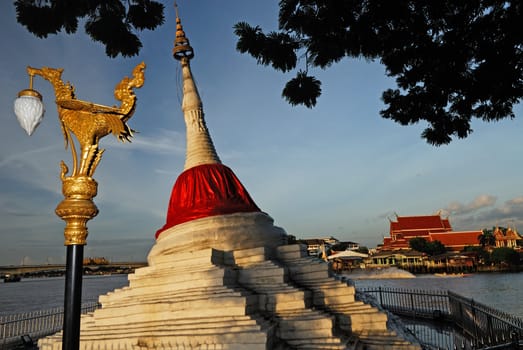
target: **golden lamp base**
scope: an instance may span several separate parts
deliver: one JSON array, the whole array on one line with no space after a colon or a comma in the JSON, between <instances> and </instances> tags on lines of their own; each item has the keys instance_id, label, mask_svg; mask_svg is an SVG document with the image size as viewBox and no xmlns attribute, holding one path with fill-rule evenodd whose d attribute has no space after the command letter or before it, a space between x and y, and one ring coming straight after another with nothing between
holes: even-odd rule
<instances>
[{"instance_id":1,"label":"golden lamp base","mask_svg":"<svg viewBox=\"0 0 523 350\"><path fill-rule=\"evenodd\" d=\"M68 177L63 178L62 191L65 199L59 203L55 211L58 216L66 222L64 233L65 241L64 245L85 245L88 233L87 225L87 221L95 217L98 213L98 209L92 199L97 195L97 182L90 177L84 176Z\"/></svg>"}]
</instances>

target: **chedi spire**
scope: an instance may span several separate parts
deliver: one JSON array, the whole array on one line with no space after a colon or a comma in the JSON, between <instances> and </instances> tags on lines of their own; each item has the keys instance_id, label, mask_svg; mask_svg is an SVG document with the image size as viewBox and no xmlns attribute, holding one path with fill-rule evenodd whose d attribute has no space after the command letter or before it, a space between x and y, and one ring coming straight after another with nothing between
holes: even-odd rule
<instances>
[{"instance_id":1,"label":"chedi spire","mask_svg":"<svg viewBox=\"0 0 523 350\"><path fill-rule=\"evenodd\" d=\"M173 57L181 63L183 78L183 92L182 109L186 126L186 157L184 171L177 179L171 193L166 223L156 234L157 239L163 231L179 224L204 217L245 212L259 212L259 209L232 170L221 163L206 125L204 117L203 105L191 72L190 61L194 56L194 52L186 36L176 9L176 36L173 51Z\"/></svg>"},{"instance_id":2,"label":"chedi spire","mask_svg":"<svg viewBox=\"0 0 523 350\"><path fill-rule=\"evenodd\" d=\"M190 61L194 56L194 52L186 37L176 7L176 36L173 51L173 57L181 63L183 79L183 91L182 110L184 114L187 141L186 158L184 170L202 164L206 164L221 163L215 149L207 128L204 117L203 107L190 67Z\"/></svg>"}]
</instances>

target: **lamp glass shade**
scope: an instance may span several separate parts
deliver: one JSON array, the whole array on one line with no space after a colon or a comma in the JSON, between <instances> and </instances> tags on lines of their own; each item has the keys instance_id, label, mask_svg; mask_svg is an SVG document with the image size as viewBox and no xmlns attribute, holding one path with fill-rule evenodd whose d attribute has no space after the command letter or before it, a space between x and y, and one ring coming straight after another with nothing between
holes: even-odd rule
<instances>
[{"instance_id":1,"label":"lamp glass shade","mask_svg":"<svg viewBox=\"0 0 523 350\"><path fill-rule=\"evenodd\" d=\"M20 96L15 100L14 105L14 111L21 126L27 133L30 136L36 128L40 123L42 121L45 110L42 102L39 97L33 96Z\"/></svg>"}]
</instances>

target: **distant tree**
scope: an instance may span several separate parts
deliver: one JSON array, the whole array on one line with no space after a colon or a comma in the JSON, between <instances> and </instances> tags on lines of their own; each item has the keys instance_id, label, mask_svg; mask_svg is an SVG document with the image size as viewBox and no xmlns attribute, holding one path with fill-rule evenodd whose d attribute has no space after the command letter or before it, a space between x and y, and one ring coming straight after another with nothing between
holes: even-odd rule
<instances>
[{"instance_id":1,"label":"distant tree","mask_svg":"<svg viewBox=\"0 0 523 350\"><path fill-rule=\"evenodd\" d=\"M341 242L330 246L329 251L343 251L347 249L348 245L345 243Z\"/></svg>"},{"instance_id":2,"label":"distant tree","mask_svg":"<svg viewBox=\"0 0 523 350\"><path fill-rule=\"evenodd\" d=\"M520 257L518 252L511 248L503 247L499 247L501 248L496 248L492 251L491 256L492 261L495 263L505 263L511 266L513 266L518 265L520 261Z\"/></svg>"},{"instance_id":3,"label":"distant tree","mask_svg":"<svg viewBox=\"0 0 523 350\"><path fill-rule=\"evenodd\" d=\"M494 228L491 230L487 229L483 229L481 234L478 237L479 244L484 248L487 247L494 246L495 244Z\"/></svg>"},{"instance_id":4,"label":"distant tree","mask_svg":"<svg viewBox=\"0 0 523 350\"><path fill-rule=\"evenodd\" d=\"M425 238L421 237L416 237L409 240L409 247L414 250L421 252L426 252L427 250L428 242Z\"/></svg>"},{"instance_id":5,"label":"distant tree","mask_svg":"<svg viewBox=\"0 0 523 350\"><path fill-rule=\"evenodd\" d=\"M77 0L73 1L67 0L15 0L14 4L16 8L17 21L28 29L28 31L40 38L45 38L50 34L57 34L63 30L68 34L76 33L80 19L87 17L85 24L85 30L92 40L103 43L106 49L106 55L113 58L119 55L126 56L136 56L143 45L134 31L152 30L164 23L164 5L157 1L149 0Z\"/></svg>"},{"instance_id":6,"label":"distant tree","mask_svg":"<svg viewBox=\"0 0 523 350\"><path fill-rule=\"evenodd\" d=\"M473 252L477 254L479 261L480 264L489 265L491 261L491 254L482 247L474 246L467 246L463 248L465 252Z\"/></svg>"},{"instance_id":7,"label":"distant tree","mask_svg":"<svg viewBox=\"0 0 523 350\"><path fill-rule=\"evenodd\" d=\"M508 230L508 228L499 226L498 228L497 226L498 230L499 230L504 234L502 235L506 235L506 234Z\"/></svg>"},{"instance_id":8,"label":"distant tree","mask_svg":"<svg viewBox=\"0 0 523 350\"><path fill-rule=\"evenodd\" d=\"M435 241L429 242L425 238L421 237L416 237L409 240L409 247L414 250L424 253L431 256L445 253L446 249L444 245L439 241Z\"/></svg>"},{"instance_id":9,"label":"distant tree","mask_svg":"<svg viewBox=\"0 0 523 350\"><path fill-rule=\"evenodd\" d=\"M295 70L301 58L304 66L284 87L282 95L291 105L315 106L321 91L321 82L307 72L310 67L327 68L347 57L362 58L381 61L385 67L387 75L396 79L397 88L385 90L381 96L387 107L380 112L383 117L405 125L426 121L429 125L421 135L429 143L435 145L449 144L453 137L466 138L472 131L470 123L473 118L489 121L497 121L506 118L514 118L513 106L519 102L523 95L523 36L521 30L523 19L523 2L513 0L440 1L412 0L394 1L372 0L280 0L279 5L279 30L265 34L260 27L240 22L233 27L238 38L237 51L251 55L261 64L283 72Z\"/></svg>"},{"instance_id":10,"label":"distant tree","mask_svg":"<svg viewBox=\"0 0 523 350\"><path fill-rule=\"evenodd\" d=\"M428 250L427 254L430 255L437 255L442 254L446 252L446 248L440 241L436 240L428 243Z\"/></svg>"},{"instance_id":11,"label":"distant tree","mask_svg":"<svg viewBox=\"0 0 523 350\"><path fill-rule=\"evenodd\" d=\"M369 254L369 249L365 246L361 246L355 251L357 252L365 254Z\"/></svg>"}]
</instances>

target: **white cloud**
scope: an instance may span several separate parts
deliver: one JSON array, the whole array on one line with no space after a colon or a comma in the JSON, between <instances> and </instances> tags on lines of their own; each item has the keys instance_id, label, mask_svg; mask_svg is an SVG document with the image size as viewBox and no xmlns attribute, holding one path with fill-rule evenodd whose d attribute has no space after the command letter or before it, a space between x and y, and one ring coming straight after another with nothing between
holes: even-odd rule
<instances>
[{"instance_id":1,"label":"white cloud","mask_svg":"<svg viewBox=\"0 0 523 350\"><path fill-rule=\"evenodd\" d=\"M454 201L450 203L444 208L440 210L441 214L445 216L457 216L476 212L476 211L492 206L496 203L497 197L492 195L486 194L482 194L474 198L469 204L464 204L457 201Z\"/></svg>"},{"instance_id":2,"label":"white cloud","mask_svg":"<svg viewBox=\"0 0 523 350\"><path fill-rule=\"evenodd\" d=\"M152 134L155 136L148 136L138 133L134 135L136 136L132 139L130 144L128 143L120 142L112 137L108 143L112 147L121 148L134 151L142 151L147 153L151 153L159 155L184 155L185 151L185 134L178 131L161 129Z\"/></svg>"}]
</instances>

